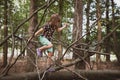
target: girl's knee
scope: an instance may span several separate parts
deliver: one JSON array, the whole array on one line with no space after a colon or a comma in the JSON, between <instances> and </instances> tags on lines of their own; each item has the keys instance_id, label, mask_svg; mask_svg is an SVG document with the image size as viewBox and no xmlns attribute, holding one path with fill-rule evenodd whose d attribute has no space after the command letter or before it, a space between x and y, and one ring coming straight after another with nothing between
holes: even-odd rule
<instances>
[{"instance_id":1,"label":"girl's knee","mask_svg":"<svg viewBox=\"0 0 120 80\"><path fill-rule=\"evenodd\" d=\"M53 47L53 44L49 44L48 46Z\"/></svg>"}]
</instances>

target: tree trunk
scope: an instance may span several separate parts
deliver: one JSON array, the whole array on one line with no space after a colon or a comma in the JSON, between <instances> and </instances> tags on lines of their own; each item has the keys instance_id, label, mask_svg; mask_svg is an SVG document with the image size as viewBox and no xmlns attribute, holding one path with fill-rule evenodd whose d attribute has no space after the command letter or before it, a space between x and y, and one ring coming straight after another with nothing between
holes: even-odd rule
<instances>
[{"instance_id":1,"label":"tree trunk","mask_svg":"<svg viewBox=\"0 0 120 80\"><path fill-rule=\"evenodd\" d=\"M102 35L101 28L101 20L98 20L97 24L98 28L97 34L98 32L97 36L97 40L98 42L101 41L101 33ZM96 2L96 10L97 8L96 17L99 19L101 17L100 4L100 0L96 0L97 4ZM99 67L99 64L101 60L100 59L100 55L98 54L96 54L96 57L97 67ZM101 47L99 45L96 47L96 49L99 53L101 49Z\"/></svg>"},{"instance_id":2,"label":"tree trunk","mask_svg":"<svg viewBox=\"0 0 120 80\"><path fill-rule=\"evenodd\" d=\"M106 35L110 33L110 29L109 20L109 0L106 0ZM110 53L110 37L108 37L105 41L105 51L106 53ZM106 61L108 61L109 63L110 59L110 55L107 55L106 57Z\"/></svg>"},{"instance_id":3,"label":"tree trunk","mask_svg":"<svg viewBox=\"0 0 120 80\"><path fill-rule=\"evenodd\" d=\"M7 11L8 7L7 4L7 0L4 0L4 37L5 39L8 35L8 28L7 23L8 25L7 20L7 16L8 18L7 14L8 16ZM5 67L7 64L7 60L8 46L8 41L6 41L3 46L3 65L1 66Z\"/></svg>"},{"instance_id":4,"label":"tree trunk","mask_svg":"<svg viewBox=\"0 0 120 80\"><path fill-rule=\"evenodd\" d=\"M75 7L74 16L74 22L73 35L73 41L79 40L78 39L79 38L82 36L82 28L83 14L83 5L82 0L74 0L74 9ZM85 65L84 62L80 62L75 65L76 70L77 68L81 69L85 69ZM73 48L73 57L74 59L78 58L78 55L82 57L84 56L82 52L82 51L77 52L77 55L75 55L76 52ZM80 43L83 41L81 40L80 39L78 43L77 42L75 46L80 48L81 46L78 44Z\"/></svg>"},{"instance_id":5,"label":"tree trunk","mask_svg":"<svg viewBox=\"0 0 120 80\"><path fill-rule=\"evenodd\" d=\"M89 16L90 12L90 7L91 1L89 0L87 0L87 4L86 13L86 17L87 21L86 26L86 33L88 33L86 36L86 41L84 41L88 44L90 41L90 25L89 27L90 23L89 18L90 14ZM86 61L90 63L90 57L89 57L85 59L87 60ZM86 70L88 68L86 64ZM88 49L88 47L85 48Z\"/></svg>"},{"instance_id":6,"label":"tree trunk","mask_svg":"<svg viewBox=\"0 0 120 80\"><path fill-rule=\"evenodd\" d=\"M34 44L30 42L28 45L30 49L27 50L27 56L29 56L27 57L27 67L26 67L26 71L33 71L35 67L33 63L35 63L35 53L32 53L37 51L35 50L35 45ZM36 14L34 14L34 16L30 19L30 25L29 25L29 29L28 29L29 35L32 36L35 28L37 24L39 22L37 21L37 17L38 17L36 12ZM33 14L33 12L37 9L37 3L38 3L38 0L30 0L30 15ZM32 63L32 62L34 62Z\"/></svg>"},{"instance_id":7,"label":"tree trunk","mask_svg":"<svg viewBox=\"0 0 120 80\"><path fill-rule=\"evenodd\" d=\"M63 0L59 0L59 15L61 16L61 20L62 20L63 10ZM61 58L62 54L62 46L59 42L58 47L58 63L60 58ZM58 32L58 37L57 35L58 40L62 40L61 39L62 32ZM60 27L61 27L61 26L60 25Z\"/></svg>"},{"instance_id":8,"label":"tree trunk","mask_svg":"<svg viewBox=\"0 0 120 80\"><path fill-rule=\"evenodd\" d=\"M120 61L120 53L118 45L118 41L116 33L116 30L113 34L113 42L114 48L114 52L118 60L119 63ZM112 4L112 25L114 29L115 25L115 16L114 13L115 15L114 10L115 6L114 8L115 3L114 5L114 0L111 0Z\"/></svg>"},{"instance_id":9,"label":"tree trunk","mask_svg":"<svg viewBox=\"0 0 120 80\"><path fill-rule=\"evenodd\" d=\"M78 71L74 71L76 72L80 75L87 79L88 80L116 80L120 79L120 71L116 70L103 70L105 71L101 70L96 70L98 71L90 70L89 71L83 70L76 70ZM49 72L45 74L47 75L44 75L44 79L42 80L85 80L83 79L82 79L78 76L73 73L72 73L68 71L60 71L56 72ZM0 80L39 80L38 77L38 76L37 72L32 72L30 73L15 74L10 75L0 78ZM42 77L42 73L40 73L41 75Z\"/></svg>"}]
</instances>

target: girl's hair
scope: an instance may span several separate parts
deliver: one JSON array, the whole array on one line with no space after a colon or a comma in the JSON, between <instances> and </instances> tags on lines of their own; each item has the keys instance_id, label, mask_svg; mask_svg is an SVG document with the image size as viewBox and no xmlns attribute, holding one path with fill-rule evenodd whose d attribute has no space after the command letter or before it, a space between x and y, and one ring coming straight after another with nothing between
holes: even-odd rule
<instances>
[{"instance_id":1,"label":"girl's hair","mask_svg":"<svg viewBox=\"0 0 120 80\"><path fill-rule=\"evenodd\" d=\"M58 13L54 13L56 14L51 15L50 20L47 22L51 22L52 25L57 26L56 24L57 22L61 22L61 18L59 14Z\"/></svg>"}]
</instances>

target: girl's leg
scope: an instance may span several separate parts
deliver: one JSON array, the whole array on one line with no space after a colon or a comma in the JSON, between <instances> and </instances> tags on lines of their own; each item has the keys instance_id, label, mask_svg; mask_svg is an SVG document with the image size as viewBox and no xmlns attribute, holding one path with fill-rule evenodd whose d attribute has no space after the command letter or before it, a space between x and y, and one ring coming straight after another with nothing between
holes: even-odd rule
<instances>
[{"instance_id":1,"label":"girl's leg","mask_svg":"<svg viewBox=\"0 0 120 80\"><path fill-rule=\"evenodd\" d=\"M45 45L39 48L41 51L44 50L48 49L54 46L52 45L54 44L47 44L49 45Z\"/></svg>"},{"instance_id":2,"label":"girl's leg","mask_svg":"<svg viewBox=\"0 0 120 80\"><path fill-rule=\"evenodd\" d=\"M53 61L52 58L53 54L54 53L50 52L49 51L47 60L47 64L49 67L52 63L53 65Z\"/></svg>"},{"instance_id":3,"label":"girl's leg","mask_svg":"<svg viewBox=\"0 0 120 80\"><path fill-rule=\"evenodd\" d=\"M54 66L53 63L53 59L52 58L53 54L54 53L50 52L48 53L47 66L47 67L51 67L48 69L48 71L53 72L56 70L52 67L49 66Z\"/></svg>"},{"instance_id":4,"label":"girl's leg","mask_svg":"<svg viewBox=\"0 0 120 80\"><path fill-rule=\"evenodd\" d=\"M42 51L50 48L54 46L53 45L48 39L43 36L41 36L40 35L39 40L43 46L39 48L37 48L37 53L40 57L42 55Z\"/></svg>"},{"instance_id":5,"label":"girl's leg","mask_svg":"<svg viewBox=\"0 0 120 80\"><path fill-rule=\"evenodd\" d=\"M42 51L47 49L52 48L53 45L51 44L47 44L49 45L45 45L41 47L36 49L37 51L38 56L42 57Z\"/></svg>"},{"instance_id":6,"label":"girl's leg","mask_svg":"<svg viewBox=\"0 0 120 80\"><path fill-rule=\"evenodd\" d=\"M53 45L48 39L43 36L40 36L39 38L42 45L45 45L37 49L41 50L40 51L40 52L44 50L47 50L48 52L47 64L48 66L52 64L53 60L52 62L53 50Z\"/></svg>"}]
</instances>

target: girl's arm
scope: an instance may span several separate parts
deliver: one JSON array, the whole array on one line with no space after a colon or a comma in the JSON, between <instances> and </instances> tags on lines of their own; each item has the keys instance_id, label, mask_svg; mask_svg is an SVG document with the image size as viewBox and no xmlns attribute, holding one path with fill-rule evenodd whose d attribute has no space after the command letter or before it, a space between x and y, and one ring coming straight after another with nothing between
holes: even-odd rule
<instances>
[{"instance_id":1,"label":"girl's arm","mask_svg":"<svg viewBox=\"0 0 120 80\"><path fill-rule=\"evenodd\" d=\"M65 23L63 26L63 27L58 28L57 31L59 32L63 30L64 28L68 26L68 23Z\"/></svg>"},{"instance_id":2,"label":"girl's arm","mask_svg":"<svg viewBox=\"0 0 120 80\"><path fill-rule=\"evenodd\" d=\"M35 34L35 36L39 35L43 30L43 28L40 28Z\"/></svg>"},{"instance_id":3,"label":"girl's arm","mask_svg":"<svg viewBox=\"0 0 120 80\"><path fill-rule=\"evenodd\" d=\"M42 32L43 30L43 28L40 28L35 34L34 36L36 36ZM28 40L29 42L32 38L32 35Z\"/></svg>"}]
</instances>

